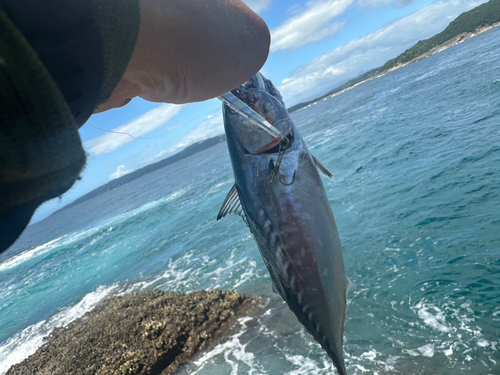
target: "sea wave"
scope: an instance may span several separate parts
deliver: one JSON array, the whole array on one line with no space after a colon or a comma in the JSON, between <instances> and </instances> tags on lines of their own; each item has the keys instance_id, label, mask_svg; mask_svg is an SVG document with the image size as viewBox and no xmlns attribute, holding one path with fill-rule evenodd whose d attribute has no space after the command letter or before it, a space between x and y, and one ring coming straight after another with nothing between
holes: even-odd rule
<instances>
[{"instance_id":1,"label":"sea wave","mask_svg":"<svg viewBox=\"0 0 500 375\"><path fill-rule=\"evenodd\" d=\"M31 249L22 252L0 263L0 273L4 271L12 269L28 261L30 261L56 250L81 241L86 238L93 237L97 233L107 230L128 220L131 218L152 210L175 200L184 194L187 189L179 189L166 197L145 204L137 208L105 220L89 228L68 234L55 239ZM90 245L98 239L94 237Z\"/></svg>"},{"instance_id":2,"label":"sea wave","mask_svg":"<svg viewBox=\"0 0 500 375\"><path fill-rule=\"evenodd\" d=\"M49 252L54 248L55 248L60 240L67 236L62 236L46 243L38 246L32 249L24 251L0 263L0 272L13 268L37 256L43 255Z\"/></svg>"}]
</instances>

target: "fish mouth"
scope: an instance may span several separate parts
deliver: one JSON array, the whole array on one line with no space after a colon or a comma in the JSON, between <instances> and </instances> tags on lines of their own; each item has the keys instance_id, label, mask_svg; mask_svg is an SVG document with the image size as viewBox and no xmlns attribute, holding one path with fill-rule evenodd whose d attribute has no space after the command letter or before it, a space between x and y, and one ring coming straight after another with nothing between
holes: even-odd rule
<instances>
[{"instance_id":1,"label":"fish mouth","mask_svg":"<svg viewBox=\"0 0 500 375\"><path fill-rule=\"evenodd\" d=\"M258 150L259 153L264 154L269 154L278 153L280 152L281 144L281 139L277 139L274 141L270 142L263 147ZM293 141L293 129L285 136L288 140L287 146L291 144Z\"/></svg>"},{"instance_id":2,"label":"fish mouth","mask_svg":"<svg viewBox=\"0 0 500 375\"><path fill-rule=\"evenodd\" d=\"M281 105L285 107L283 100L279 92L269 80L268 80L259 72L250 78L249 80L239 87L231 91L235 96L249 106L254 111L266 119L271 125L275 126L275 120L270 111L264 111L260 108L266 108L266 104L270 106L275 106L276 104L270 101L261 105L256 105L263 100L269 100L268 95L262 95L262 91L278 100ZM279 151L281 139L274 138L269 142L258 150L259 153L278 153ZM293 141L293 127L290 127L290 131L285 135L290 146Z\"/></svg>"}]
</instances>

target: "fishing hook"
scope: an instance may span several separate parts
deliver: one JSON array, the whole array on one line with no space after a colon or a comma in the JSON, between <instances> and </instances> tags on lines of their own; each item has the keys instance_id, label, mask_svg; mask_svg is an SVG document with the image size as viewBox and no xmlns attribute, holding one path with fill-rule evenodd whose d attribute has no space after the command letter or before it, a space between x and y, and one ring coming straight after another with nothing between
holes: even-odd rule
<instances>
[{"instance_id":1,"label":"fishing hook","mask_svg":"<svg viewBox=\"0 0 500 375\"><path fill-rule=\"evenodd\" d=\"M278 177L279 182L283 185L286 186L290 186L294 183L296 174L296 172L295 170L292 178L292 181L289 183L285 183L287 182L282 181L280 177Z\"/></svg>"},{"instance_id":2,"label":"fishing hook","mask_svg":"<svg viewBox=\"0 0 500 375\"><path fill-rule=\"evenodd\" d=\"M286 137L282 137L279 144L279 148L278 157L275 165L273 169L268 177L261 177L258 170L257 175L260 180L267 180L271 183L273 182L275 177L278 176L278 180L282 185L286 186L290 186L294 183L295 179L295 170L291 183L287 184L286 182L282 181L279 175L280 167L284 153L288 146L290 140ZM259 171L260 169L260 161L259 163Z\"/></svg>"}]
</instances>

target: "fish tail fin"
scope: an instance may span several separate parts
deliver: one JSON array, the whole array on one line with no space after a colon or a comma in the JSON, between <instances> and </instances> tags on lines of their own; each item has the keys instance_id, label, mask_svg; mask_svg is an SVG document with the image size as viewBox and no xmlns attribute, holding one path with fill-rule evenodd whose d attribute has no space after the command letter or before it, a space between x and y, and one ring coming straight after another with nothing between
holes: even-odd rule
<instances>
[{"instance_id":1,"label":"fish tail fin","mask_svg":"<svg viewBox=\"0 0 500 375\"><path fill-rule=\"evenodd\" d=\"M326 342L322 345L325 350L328 354L332 360L335 367L339 375L348 375L345 367L345 363L343 355L342 342L338 345L332 344L332 342L326 339Z\"/></svg>"},{"instance_id":2,"label":"fish tail fin","mask_svg":"<svg viewBox=\"0 0 500 375\"><path fill-rule=\"evenodd\" d=\"M341 375L347 375L347 372L344 365L343 364L341 368L341 366L336 367L337 369L338 374Z\"/></svg>"},{"instance_id":3,"label":"fish tail fin","mask_svg":"<svg viewBox=\"0 0 500 375\"><path fill-rule=\"evenodd\" d=\"M341 360L334 361L334 364L336 368L339 375L347 375L347 369L346 371L344 360L342 356L340 359Z\"/></svg>"}]
</instances>

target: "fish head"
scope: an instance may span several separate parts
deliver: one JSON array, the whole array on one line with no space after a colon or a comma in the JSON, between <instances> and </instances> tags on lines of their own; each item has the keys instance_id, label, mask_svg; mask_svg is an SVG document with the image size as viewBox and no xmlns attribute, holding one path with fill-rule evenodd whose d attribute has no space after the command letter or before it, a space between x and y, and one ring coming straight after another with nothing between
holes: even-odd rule
<instances>
[{"instance_id":1,"label":"fish head","mask_svg":"<svg viewBox=\"0 0 500 375\"><path fill-rule=\"evenodd\" d=\"M289 116L282 98L279 92L270 81L264 78L259 72L241 86L231 92L245 103L253 110L266 119L272 125L279 130L281 134L289 138L289 144L293 139L293 124ZM256 155L264 153L270 153L278 149L279 145L280 139L274 137L225 105L224 106L224 120L226 135L240 148L243 153Z\"/></svg>"}]
</instances>

